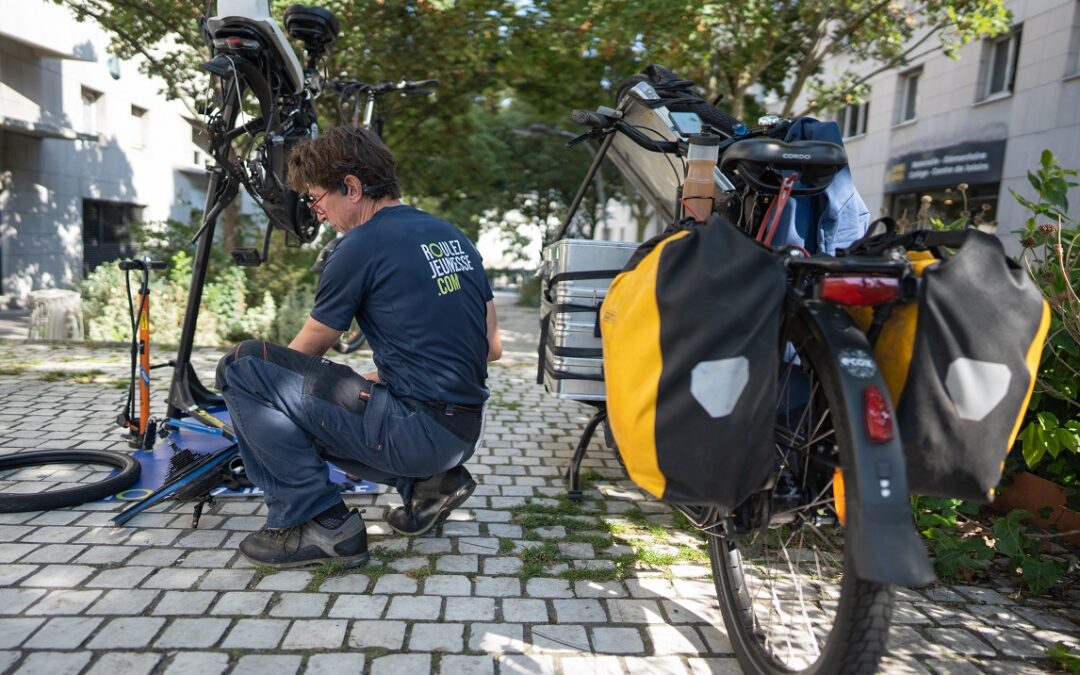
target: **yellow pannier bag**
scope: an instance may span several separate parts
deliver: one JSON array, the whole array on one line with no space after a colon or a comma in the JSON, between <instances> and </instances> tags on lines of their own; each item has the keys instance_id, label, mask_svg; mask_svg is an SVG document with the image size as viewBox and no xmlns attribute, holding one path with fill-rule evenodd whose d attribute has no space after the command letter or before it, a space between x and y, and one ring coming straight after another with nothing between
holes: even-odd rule
<instances>
[{"instance_id":1,"label":"yellow pannier bag","mask_svg":"<svg viewBox=\"0 0 1080 675\"><path fill-rule=\"evenodd\" d=\"M652 495L674 502L734 508L760 488L774 469L774 429L779 367L779 322L785 290L785 274L781 262L731 224L715 216L706 223L672 229L643 244L612 283L599 312L609 424L621 458L632 480Z\"/></svg>"},{"instance_id":2,"label":"yellow pannier bag","mask_svg":"<svg viewBox=\"0 0 1080 675\"><path fill-rule=\"evenodd\" d=\"M899 235L888 233L856 242L847 253L854 255L875 255L898 246L903 247L916 275L921 278L917 301L891 307L878 332L872 326L873 312L866 308L852 311L857 322L874 339L873 350L896 409L898 427L906 459L909 488L914 493L987 502L1000 479L1006 455L1015 442L1029 402L1050 323L1050 307L1024 269L1005 254L1001 242L995 236L972 229L945 232L919 231Z\"/></svg>"}]
</instances>

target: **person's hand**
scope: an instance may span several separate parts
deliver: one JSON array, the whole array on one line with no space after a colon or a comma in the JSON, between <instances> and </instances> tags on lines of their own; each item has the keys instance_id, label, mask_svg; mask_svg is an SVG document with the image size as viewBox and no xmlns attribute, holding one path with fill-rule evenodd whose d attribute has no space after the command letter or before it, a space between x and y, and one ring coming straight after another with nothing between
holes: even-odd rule
<instances>
[{"instance_id":1,"label":"person's hand","mask_svg":"<svg viewBox=\"0 0 1080 675\"><path fill-rule=\"evenodd\" d=\"M378 371L373 371L368 373L363 373L362 376L366 379L376 382L380 382Z\"/></svg>"}]
</instances>

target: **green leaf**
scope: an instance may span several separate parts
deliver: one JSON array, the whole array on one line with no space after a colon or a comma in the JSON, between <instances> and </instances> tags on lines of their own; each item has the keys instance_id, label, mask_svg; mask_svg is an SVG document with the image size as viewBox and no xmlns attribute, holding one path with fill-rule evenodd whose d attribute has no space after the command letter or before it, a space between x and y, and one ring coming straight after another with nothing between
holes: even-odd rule
<instances>
[{"instance_id":1,"label":"green leaf","mask_svg":"<svg viewBox=\"0 0 1080 675\"><path fill-rule=\"evenodd\" d=\"M1047 649L1047 655L1074 675L1080 675L1080 656L1075 655L1063 642L1057 641L1055 645Z\"/></svg>"},{"instance_id":2,"label":"green leaf","mask_svg":"<svg viewBox=\"0 0 1080 675\"><path fill-rule=\"evenodd\" d=\"M1037 193L1041 193L1042 189L1042 183L1040 179L1034 174L1030 171L1028 171L1027 174L1029 182Z\"/></svg>"},{"instance_id":3,"label":"green leaf","mask_svg":"<svg viewBox=\"0 0 1080 675\"><path fill-rule=\"evenodd\" d=\"M1059 428L1054 431L1055 437L1063 448L1075 453L1080 452L1080 434L1066 428Z\"/></svg>"},{"instance_id":4,"label":"green leaf","mask_svg":"<svg viewBox=\"0 0 1080 675\"><path fill-rule=\"evenodd\" d=\"M1042 594L1056 583L1065 570L1065 565L1056 561L1031 556L1021 562L1022 576L1025 584L1033 594Z\"/></svg>"},{"instance_id":5,"label":"green leaf","mask_svg":"<svg viewBox=\"0 0 1080 675\"><path fill-rule=\"evenodd\" d=\"M1045 430L1051 430L1060 426L1058 418L1052 413L1046 411L1037 413L1036 417L1041 428Z\"/></svg>"},{"instance_id":6,"label":"green leaf","mask_svg":"<svg viewBox=\"0 0 1080 675\"><path fill-rule=\"evenodd\" d=\"M1041 462L1046 450L1045 445L1039 442L1038 435L1039 429L1035 423L1030 423L1024 429L1020 436L1023 455L1026 465L1033 470Z\"/></svg>"},{"instance_id":7,"label":"green leaf","mask_svg":"<svg viewBox=\"0 0 1080 675\"><path fill-rule=\"evenodd\" d=\"M994 522L993 529L996 538L995 545L997 551L1008 557L1014 564L1018 564L1028 553L1029 541L1024 532L1024 527L1020 521L1033 517L1031 513L1022 509L1015 509L1003 517L999 518Z\"/></svg>"}]
</instances>

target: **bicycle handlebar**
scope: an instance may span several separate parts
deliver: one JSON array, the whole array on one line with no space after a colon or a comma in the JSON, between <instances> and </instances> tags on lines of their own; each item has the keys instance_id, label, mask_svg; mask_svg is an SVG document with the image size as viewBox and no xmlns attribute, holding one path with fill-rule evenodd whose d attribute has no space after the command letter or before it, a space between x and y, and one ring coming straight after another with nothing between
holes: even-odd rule
<instances>
[{"instance_id":1,"label":"bicycle handlebar","mask_svg":"<svg viewBox=\"0 0 1080 675\"><path fill-rule=\"evenodd\" d=\"M165 269L166 265L164 261L143 260L137 259L123 260L118 263L119 269L126 271L133 270L138 270L153 269L158 270Z\"/></svg>"},{"instance_id":2,"label":"bicycle handlebar","mask_svg":"<svg viewBox=\"0 0 1080 675\"><path fill-rule=\"evenodd\" d=\"M591 131L567 145L574 144L591 136L595 137L616 131L623 133L639 146L649 151L665 153L685 154L685 143L670 141L661 141L648 138L637 129L621 120L599 112L578 109L574 109L570 115L573 122L590 127Z\"/></svg>"},{"instance_id":3,"label":"bicycle handlebar","mask_svg":"<svg viewBox=\"0 0 1080 675\"><path fill-rule=\"evenodd\" d=\"M334 81L327 84L329 88L341 94L352 93L352 92L370 94L376 97L395 92L411 93L426 89L440 87L440 82L436 78L417 81L402 80L395 82L383 82L376 84L371 84L358 81Z\"/></svg>"},{"instance_id":4,"label":"bicycle handlebar","mask_svg":"<svg viewBox=\"0 0 1080 675\"><path fill-rule=\"evenodd\" d=\"M594 128L602 128L610 126L614 123L613 119L600 113L582 109L574 109L571 114L571 118L575 123Z\"/></svg>"}]
</instances>

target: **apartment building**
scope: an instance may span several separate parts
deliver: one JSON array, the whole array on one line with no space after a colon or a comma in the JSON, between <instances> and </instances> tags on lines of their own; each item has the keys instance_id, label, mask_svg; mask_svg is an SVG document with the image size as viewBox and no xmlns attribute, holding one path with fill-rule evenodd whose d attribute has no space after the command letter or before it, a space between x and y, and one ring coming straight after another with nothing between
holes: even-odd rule
<instances>
[{"instance_id":1,"label":"apartment building","mask_svg":"<svg viewBox=\"0 0 1080 675\"><path fill-rule=\"evenodd\" d=\"M1006 0L1014 21L1008 34L966 45L954 61L939 52L901 69L876 75L871 81L868 101L829 113L840 124L856 184L873 215L885 210L893 216L914 219L924 196L931 196L931 215L948 222L958 217L965 204L958 185L967 184L967 209L999 222L998 233L1015 253L1019 248L1013 231L1021 227L1027 215L1009 191L1032 195L1026 173L1036 170L1042 150L1050 148L1067 167L1080 168L1080 0ZM826 75L843 71L850 62L840 58L826 68Z\"/></svg>"},{"instance_id":2,"label":"apartment building","mask_svg":"<svg viewBox=\"0 0 1080 675\"><path fill-rule=\"evenodd\" d=\"M108 54L108 36L92 22L78 23L67 9L44 0L4 2L4 19L0 23L0 295L23 300L32 289L73 287L90 268L131 254L129 230L133 221L190 220L190 207L202 208L208 177L192 115L180 102L164 100L160 83L140 74L136 64Z\"/></svg>"}]
</instances>

